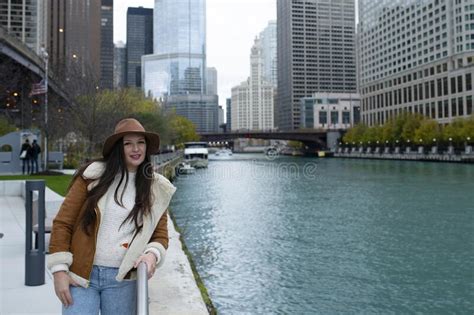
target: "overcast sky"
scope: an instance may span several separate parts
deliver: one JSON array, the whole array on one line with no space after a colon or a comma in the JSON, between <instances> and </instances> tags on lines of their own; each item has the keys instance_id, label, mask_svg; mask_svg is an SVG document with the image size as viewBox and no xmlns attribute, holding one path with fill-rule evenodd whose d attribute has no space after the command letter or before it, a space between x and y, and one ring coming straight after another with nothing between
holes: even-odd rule
<instances>
[{"instance_id":1,"label":"overcast sky","mask_svg":"<svg viewBox=\"0 0 474 315\"><path fill-rule=\"evenodd\" d=\"M225 99L231 95L231 88L245 80L249 77L250 60L250 50L254 39L266 26L270 20L276 20L276 0L207 0L207 66L216 68L218 72L218 89L220 105L225 105ZM114 5L114 42L121 41L126 42L126 14L128 6L135 7L142 6L148 8L153 8L155 0L115 0Z\"/></svg>"}]
</instances>

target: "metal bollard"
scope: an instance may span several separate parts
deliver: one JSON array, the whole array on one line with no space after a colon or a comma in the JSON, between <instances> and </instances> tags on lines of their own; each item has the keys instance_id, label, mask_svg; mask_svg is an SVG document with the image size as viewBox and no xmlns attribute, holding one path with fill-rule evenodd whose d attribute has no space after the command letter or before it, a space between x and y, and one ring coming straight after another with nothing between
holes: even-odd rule
<instances>
[{"instance_id":1,"label":"metal bollard","mask_svg":"<svg viewBox=\"0 0 474 315\"><path fill-rule=\"evenodd\" d=\"M26 237L25 260L25 286L37 286L45 284L45 180L34 180L25 182L25 191L26 199L25 203L26 217ZM38 191L38 214L37 212L38 231L37 235L38 239L38 248L33 248L33 243L32 239L33 235L33 191Z\"/></svg>"},{"instance_id":2,"label":"metal bollard","mask_svg":"<svg viewBox=\"0 0 474 315\"><path fill-rule=\"evenodd\" d=\"M148 294L148 284L147 265L143 262L141 262L138 267L137 274L137 315L149 315Z\"/></svg>"}]
</instances>

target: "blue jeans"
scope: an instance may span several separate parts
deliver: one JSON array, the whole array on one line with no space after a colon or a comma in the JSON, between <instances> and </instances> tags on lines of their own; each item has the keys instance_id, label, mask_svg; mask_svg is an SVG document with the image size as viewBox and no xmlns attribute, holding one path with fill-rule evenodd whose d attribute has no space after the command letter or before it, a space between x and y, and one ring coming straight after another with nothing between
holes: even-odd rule
<instances>
[{"instance_id":1,"label":"blue jeans","mask_svg":"<svg viewBox=\"0 0 474 315\"><path fill-rule=\"evenodd\" d=\"M121 314L128 315L136 314L136 281L124 280L121 282L114 280L118 272L118 268L98 266L94 265L92 270L90 283L88 288L70 286L70 290L73 300L73 304L67 308L63 306L62 313L66 315L73 314L99 314L99 310L102 315L117 315Z\"/></svg>"}]
</instances>

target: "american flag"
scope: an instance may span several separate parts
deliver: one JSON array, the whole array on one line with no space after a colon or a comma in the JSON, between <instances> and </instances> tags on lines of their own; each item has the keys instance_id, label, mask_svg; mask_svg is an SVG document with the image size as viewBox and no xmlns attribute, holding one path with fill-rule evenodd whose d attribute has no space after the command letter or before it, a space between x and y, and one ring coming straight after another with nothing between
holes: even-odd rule
<instances>
[{"instance_id":1,"label":"american flag","mask_svg":"<svg viewBox=\"0 0 474 315\"><path fill-rule=\"evenodd\" d=\"M47 92L47 88L43 79L38 83L33 83L31 93L30 91L29 96L44 94Z\"/></svg>"}]
</instances>

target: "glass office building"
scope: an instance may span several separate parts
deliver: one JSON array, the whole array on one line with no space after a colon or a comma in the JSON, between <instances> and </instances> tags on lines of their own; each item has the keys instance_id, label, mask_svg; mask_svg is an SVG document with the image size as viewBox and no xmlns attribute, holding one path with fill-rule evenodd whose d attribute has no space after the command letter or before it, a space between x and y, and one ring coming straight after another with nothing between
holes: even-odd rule
<instances>
[{"instance_id":1,"label":"glass office building","mask_svg":"<svg viewBox=\"0 0 474 315\"><path fill-rule=\"evenodd\" d=\"M197 132L218 132L218 95L208 95L206 89L206 0L155 0L154 17L154 54L142 56L142 81L145 94L161 100L167 110L173 110L179 115L186 117L195 124Z\"/></svg>"},{"instance_id":2,"label":"glass office building","mask_svg":"<svg viewBox=\"0 0 474 315\"><path fill-rule=\"evenodd\" d=\"M205 76L206 68L206 39L205 0L156 0L154 12L154 54L143 57L142 61L144 66L143 79L145 93L157 98L161 98L171 95L206 94Z\"/></svg>"}]
</instances>

